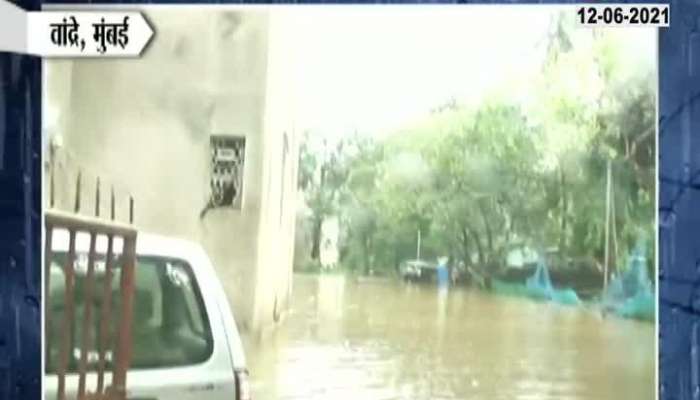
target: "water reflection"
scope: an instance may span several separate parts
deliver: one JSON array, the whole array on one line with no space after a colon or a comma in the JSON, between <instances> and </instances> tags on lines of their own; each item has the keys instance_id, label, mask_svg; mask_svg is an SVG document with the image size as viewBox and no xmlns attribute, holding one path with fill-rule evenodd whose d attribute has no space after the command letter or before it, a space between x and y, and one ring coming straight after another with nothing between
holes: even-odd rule
<instances>
[{"instance_id":1,"label":"water reflection","mask_svg":"<svg viewBox=\"0 0 700 400\"><path fill-rule=\"evenodd\" d=\"M602 318L592 312L487 295L477 292L462 290L438 291L435 287L412 286L381 280L350 281L334 276L295 276L292 314L270 340L247 348L252 372L254 398L262 400L283 399L485 399L492 400L601 399L654 399L654 325Z\"/></svg>"},{"instance_id":2,"label":"water reflection","mask_svg":"<svg viewBox=\"0 0 700 400\"><path fill-rule=\"evenodd\" d=\"M447 313L448 293L448 289L445 287L436 288L437 298L436 323L437 329L437 337L438 341L441 341L444 333L445 323Z\"/></svg>"}]
</instances>

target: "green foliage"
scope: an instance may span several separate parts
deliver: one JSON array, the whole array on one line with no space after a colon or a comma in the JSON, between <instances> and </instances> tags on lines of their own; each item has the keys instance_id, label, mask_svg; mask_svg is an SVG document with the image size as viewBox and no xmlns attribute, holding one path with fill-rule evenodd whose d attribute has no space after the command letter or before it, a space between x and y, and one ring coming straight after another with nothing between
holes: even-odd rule
<instances>
[{"instance_id":1,"label":"green foliage","mask_svg":"<svg viewBox=\"0 0 700 400\"><path fill-rule=\"evenodd\" d=\"M334 147L325 145L319 153L306 146L302 147L299 180L315 222L334 214L341 217L343 228L340 263L359 274L374 271L394 272L399 262L416 256L417 232L422 236L421 258L430 259L446 255L486 274L503 265L507 250L518 244L540 249L556 247L562 260L581 259L604 263L607 163L612 167L615 240L611 241L613 257L620 268L640 234L653 235L655 179L655 96L651 70L623 68L618 54L623 42L614 40L607 32L573 29L571 20L561 19L554 21L543 61L542 78L533 82L528 102L502 95L488 99L475 108L462 107L453 100L434 110L428 119L378 141L354 135Z\"/></svg>"},{"instance_id":2,"label":"green foliage","mask_svg":"<svg viewBox=\"0 0 700 400\"><path fill-rule=\"evenodd\" d=\"M295 272L302 273L320 273L322 269L321 266L320 262L317 260L310 260L308 261L303 263L303 264L295 266Z\"/></svg>"}]
</instances>

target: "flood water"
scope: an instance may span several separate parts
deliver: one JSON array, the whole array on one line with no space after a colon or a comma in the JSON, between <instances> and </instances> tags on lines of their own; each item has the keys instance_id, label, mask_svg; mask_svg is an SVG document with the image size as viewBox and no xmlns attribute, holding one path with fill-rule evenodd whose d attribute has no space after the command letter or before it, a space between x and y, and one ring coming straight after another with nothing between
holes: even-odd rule
<instances>
[{"instance_id":1,"label":"flood water","mask_svg":"<svg viewBox=\"0 0 700 400\"><path fill-rule=\"evenodd\" d=\"M655 399L655 330L653 324L615 319L603 319L592 311L491 295L469 289L453 289L444 293L431 286L406 285L399 282L376 280L358 282L338 276L310 276L297 275L294 279L292 310L281 327L261 344L247 346L254 398L258 400L287 399L407 399L563 400L574 399L609 400Z\"/></svg>"}]
</instances>

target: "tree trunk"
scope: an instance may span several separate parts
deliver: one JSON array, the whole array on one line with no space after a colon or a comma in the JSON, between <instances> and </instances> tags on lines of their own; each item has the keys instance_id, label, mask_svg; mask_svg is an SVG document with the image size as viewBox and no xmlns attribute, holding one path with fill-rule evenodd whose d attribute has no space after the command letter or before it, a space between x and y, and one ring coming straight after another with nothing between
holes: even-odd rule
<instances>
[{"instance_id":1,"label":"tree trunk","mask_svg":"<svg viewBox=\"0 0 700 400\"><path fill-rule=\"evenodd\" d=\"M488 252L485 257L486 262L489 263L493 260L491 260L493 253L493 236L490 224L487 217L486 213L486 209L483 204L481 200L479 200L478 203L483 222L485 227L487 238L487 248Z\"/></svg>"},{"instance_id":2,"label":"tree trunk","mask_svg":"<svg viewBox=\"0 0 700 400\"><path fill-rule=\"evenodd\" d=\"M400 273L400 262L401 262L400 258L400 254L398 245L395 242L394 247L394 254L393 258L394 264L394 268L397 273Z\"/></svg>"},{"instance_id":3,"label":"tree trunk","mask_svg":"<svg viewBox=\"0 0 700 400\"><path fill-rule=\"evenodd\" d=\"M363 256L364 264L364 275L369 275L371 267L370 262L370 237L366 235L363 239L363 248L364 252Z\"/></svg>"},{"instance_id":4,"label":"tree trunk","mask_svg":"<svg viewBox=\"0 0 700 400\"><path fill-rule=\"evenodd\" d=\"M482 245L481 240L478 234L475 230L468 226L466 228L469 232L473 238L475 244L476 244L478 255L480 267L484 268L485 264L485 257L484 250Z\"/></svg>"},{"instance_id":5,"label":"tree trunk","mask_svg":"<svg viewBox=\"0 0 700 400\"><path fill-rule=\"evenodd\" d=\"M469 236L467 231L464 227L461 232L461 237L462 241L461 246L462 247L463 259L465 266L467 266L471 265L471 255L470 250Z\"/></svg>"},{"instance_id":6,"label":"tree trunk","mask_svg":"<svg viewBox=\"0 0 700 400\"><path fill-rule=\"evenodd\" d=\"M567 233L568 219L567 215L568 209L568 193L566 189L566 181L564 172L561 166L559 169L560 175L560 184L561 206L560 238L559 245L559 253L563 258L567 253Z\"/></svg>"},{"instance_id":7,"label":"tree trunk","mask_svg":"<svg viewBox=\"0 0 700 400\"><path fill-rule=\"evenodd\" d=\"M312 237L311 260L319 260L320 254L320 245L322 229L323 217L317 217L313 219Z\"/></svg>"},{"instance_id":8,"label":"tree trunk","mask_svg":"<svg viewBox=\"0 0 700 400\"><path fill-rule=\"evenodd\" d=\"M368 252L367 250L369 261L369 267L371 273L375 270L375 263L374 242L373 237L371 234L368 239Z\"/></svg>"}]
</instances>

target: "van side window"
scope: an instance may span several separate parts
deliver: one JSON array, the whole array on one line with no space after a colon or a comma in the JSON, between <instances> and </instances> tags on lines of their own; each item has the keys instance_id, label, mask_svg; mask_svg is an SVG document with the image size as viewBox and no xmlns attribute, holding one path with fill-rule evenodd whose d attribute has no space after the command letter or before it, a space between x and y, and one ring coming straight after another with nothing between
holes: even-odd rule
<instances>
[{"instance_id":1,"label":"van side window","mask_svg":"<svg viewBox=\"0 0 700 400\"><path fill-rule=\"evenodd\" d=\"M198 300L197 295L192 286L188 284L183 287L183 294L185 301L192 330L200 336L205 336L206 332L204 325L204 320L201 312L201 308Z\"/></svg>"},{"instance_id":2,"label":"van side window","mask_svg":"<svg viewBox=\"0 0 700 400\"><path fill-rule=\"evenodd\" d=\"M206 331L204 327L204 317L202 314L202 308L195 289L190 281L185 267L176 263L168 263L166 267L167 275L172 283L179 287L182 292L186 314L190 329L195 333L202 337L206 335Z\"/></svg>"},{"instance_id":3,"label":"van side window","mask_svg":"<svg viewBox=\"0 0 700 400\"><path fill-rule=\"evenodd\" d=\"M138 257L135 272L135 286L133 308L131 369L168 368L198 364L208 360L213 351L213 340L208 318L197 282L190 266L182 260L148 256ZM48 372L55 372L58 366L61 321L65 314L65 277L63 269L67 257L65 253L55 253L51 269L50 303L52 311L48 323L51 347L48 351L49 357ZM80 347L82 343L82 315L87 300L83 295L85 276L76 270L75 316L72 327L69 367L69 372L76 372L80 355ZM116 332L121 303L120 294L121 266L118 261L114 267L111 281L112 293L112 332ZM98 333L96 328L91 340L92 346L88 354L88 369L96 369ZM100 314L95 310L101 310L102 298L101 294L91 298L95 326L99 325ZM103 274L95 277L103 283ZM103 284L98 283L95 287L103 288ZM108 355L106 360L111 361L112 357Z\"/></svg>"}]
</instances>

